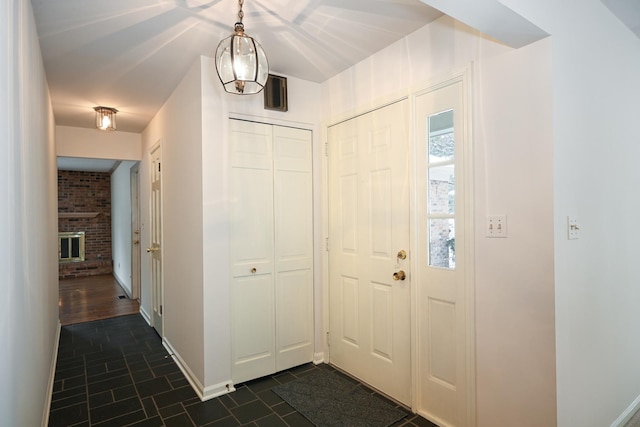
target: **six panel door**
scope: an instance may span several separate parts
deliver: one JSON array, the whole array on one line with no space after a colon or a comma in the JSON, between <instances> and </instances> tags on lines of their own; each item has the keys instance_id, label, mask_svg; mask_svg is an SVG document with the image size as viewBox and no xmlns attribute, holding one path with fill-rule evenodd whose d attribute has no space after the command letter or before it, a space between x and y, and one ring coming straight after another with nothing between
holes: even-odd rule
<instances>
[{"instance_id":1,"label":"six panel door","mask_svg":"<svg viewBox=\"0 0 640 427\"><path fill-rule=\"evenodd\" d=\"M409 253L409 177L408 102L404 100L329 128L329 198L330 208L329 223L330 305L330 359L331 363L406 405L411 405L410 324L410 257L401 255ZM405 278L395 275L404 272Z\"/></svg>"}]
</instances>

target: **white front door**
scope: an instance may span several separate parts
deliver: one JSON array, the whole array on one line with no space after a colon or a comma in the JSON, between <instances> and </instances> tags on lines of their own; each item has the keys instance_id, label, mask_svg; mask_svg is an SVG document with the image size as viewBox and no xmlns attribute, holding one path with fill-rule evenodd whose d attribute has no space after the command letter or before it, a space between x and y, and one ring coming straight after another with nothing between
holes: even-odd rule
<instances>
[{"instance_id":1,"label":"white front door","mask_svg":"<svg viewBox=\"0 0 640 427\"><path fill-rule=\"evenodd\" d=\"M414 279L418 296L418 387L417 408L419 413L443 426L462 427L469 425L470 417L468 394L470 390L468 372L472 339L467 335L468 323L467 289L465 276L468 272L470 204L465 196L467 179L466 152L462 83L458 81L417 96L415 102L415 116L417 167L417 236L418 250L415 259L418 277Z\"/></svg>"},{"instance_id":2,"label":"white front door","mask_svg":"<svg viewBox=\"0 0 640 427\"><path fill-rule=\"evenodd\" d=\"M162 338L163 323L162 321L163 311L163 286L162 263L162 216L161 155L160 146L157 146L150 154L151 169L151 241L147 251L151 256L152 311L152 325Z\"/></svg>"},{"instance_id":3,"label":"white front door","mask_svg":"<svg viewBox=\"0 0 640 427\"><path fill-rule=\"evenodd\" d=\"M404 100L328 128L329 160L329 222L330 328L330 362L340 368L398 401L411 406L410 312L410 284L409 188L410 170L408 123L408 101Z\"/></svg>"}]
</instances>

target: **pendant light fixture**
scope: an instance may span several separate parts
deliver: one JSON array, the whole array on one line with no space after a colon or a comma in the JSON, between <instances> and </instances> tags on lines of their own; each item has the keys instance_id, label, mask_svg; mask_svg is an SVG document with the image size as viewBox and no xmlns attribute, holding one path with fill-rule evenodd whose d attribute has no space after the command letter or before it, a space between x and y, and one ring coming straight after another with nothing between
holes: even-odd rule
<instances>
[{"instance_id":1,"label":"pendant light fixture","mask_svg":"<svg viewBox=\"0 0 640 427\"><path fill-rule=\"evenodd\" d=\"M101 106L98 106L93 108L96 112L96 128L100 130L111 131L116 131L116 113L119 111L114 108Z\"/></svg>"},{"instance_id":2,"label":"pendant light fixture","mask_svg":"<svg viewBox=\"0 0 640 427\"><path fill-rule=\"evenodd\" d=\"M268 62L263 49L257 41L245 33L242 21L244 14L242 8L244 0L239 0L238 22L234 25L234 33L229 37L222 40L218 46L215 57L217 74L225 90L230 93L245 95L259 93L265 86L268 76Z\"/></svg>"}]
</instances>

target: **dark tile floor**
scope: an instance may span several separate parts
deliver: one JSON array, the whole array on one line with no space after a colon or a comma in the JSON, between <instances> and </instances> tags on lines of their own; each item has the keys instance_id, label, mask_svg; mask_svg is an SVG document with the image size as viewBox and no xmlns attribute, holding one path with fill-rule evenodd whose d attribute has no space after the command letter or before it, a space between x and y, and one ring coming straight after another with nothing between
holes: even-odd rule
<instances>
[{"instance_id":1,"label":"dark tile floor","mask_svg":"<svg viewBox=\"0 0 640 427\"><path fill-rule=\"evenodd\" d=\"M271 387L310 373L317 369L334 369L327 365L305 365L236 386L235 392L204 402L200 401L172 358L167 353L155 331L137 314L62 327L49 422L50 427L91 426L112 427L135 426L145 427L168 426L249 426L253 427L300 426L313 426L304 417L271 391ZM408 412L394 427L438 427L424 419Z\"/></svg>"}]
</instances>

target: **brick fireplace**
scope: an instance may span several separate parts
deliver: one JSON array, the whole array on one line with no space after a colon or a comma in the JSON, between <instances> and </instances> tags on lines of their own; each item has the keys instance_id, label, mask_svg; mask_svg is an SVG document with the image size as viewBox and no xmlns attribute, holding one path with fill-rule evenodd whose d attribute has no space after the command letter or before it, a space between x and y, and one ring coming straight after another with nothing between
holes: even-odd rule
<instances>
[{"instance_id":1,"label":"brick fireplace","mask_svg":"<svg viewBox=\"0 0 640 427\"><path fill-rule=\"evenodd\" d=\"M110 174L105 172L58 171L58 233L77 233L84 232L84 260L61 260L59 264L59 278L62 279L112 273L111 210L111 191Z\"/></svg>"}]
</instances>

